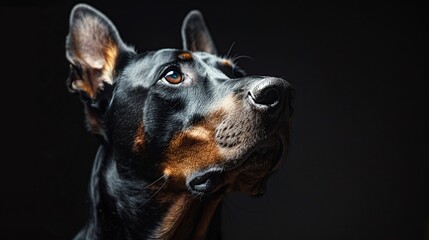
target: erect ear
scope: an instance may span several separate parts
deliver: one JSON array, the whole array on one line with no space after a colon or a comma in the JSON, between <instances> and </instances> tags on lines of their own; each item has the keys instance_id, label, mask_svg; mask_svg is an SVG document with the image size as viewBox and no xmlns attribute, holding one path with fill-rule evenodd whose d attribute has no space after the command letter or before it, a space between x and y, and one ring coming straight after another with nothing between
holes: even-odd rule
<instances>
[{"instance_id":1,"label":"erect ear","mask_svg":"<svg viewBox=\"0 0 429 240\"><path fill-rule=\"evenodd\" d=\"M182 34L183 47L185 50L196 51L200 51L207 52L213 54L218 54L213 41L204 21L203 17L200 11L196 10L191 10L185 18L182 25L182 30L181 34Z\"/></svg>"},{"instance_id":2,"label":"erect ear","mask_svg":"<svg viewBox=\"0 0 429 240\"><path fill-rule=\"evenodd\" d=\"M125 45L122 41L115 27L107 17L87 4L78 4L71 10L69 32L66 41L66 56L71 64L71 73L68 82L69 91L86 94L92 100L96 99L100 92L104 89L106 84L113 85L116 64L120 56L128 52L133 52L133 49Z\"/></svg>"}]
</instances>

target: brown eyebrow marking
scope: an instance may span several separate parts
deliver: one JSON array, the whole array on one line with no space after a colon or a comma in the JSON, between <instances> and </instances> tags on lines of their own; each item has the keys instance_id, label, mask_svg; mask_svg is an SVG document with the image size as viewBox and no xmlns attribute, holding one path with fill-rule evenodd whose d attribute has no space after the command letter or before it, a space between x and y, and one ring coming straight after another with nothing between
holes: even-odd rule
<instances>
[{"instance_id":1,"label":"brown eyebrow marking","mask_svg":"<svg viewBox=\"0 0 429 240\"><path fill-rule=\"evenodd\" d=\"M232 67L233 65L232 61L228 59L222 59L221 62L221 64L228 67Z\"/></svg>"},{"instance_id":2,"label":"brown eyebrow marking","mask_svg":"<svg viewBox=\"0 0 429 240\"><path fill-rule=\"evenodd\" d=\"M134 137L134 141L133 146L132 148L134 152L141 153L143 152L144 148L145 139L144 138L144 127L142 123L138 128Z\"/></svg>"},{"instance_id":3,"label":"brown eyebrow marking","mask_svg":"<svg viewBox=\"0 0 429 240\"><path fill-rule=\"evenodd\" d=\"M191 53L189 52L183 52L179 54L178 57L180 59L186 61L192 60L192 58L193 58Z\"/></svg>"}]
</instances>

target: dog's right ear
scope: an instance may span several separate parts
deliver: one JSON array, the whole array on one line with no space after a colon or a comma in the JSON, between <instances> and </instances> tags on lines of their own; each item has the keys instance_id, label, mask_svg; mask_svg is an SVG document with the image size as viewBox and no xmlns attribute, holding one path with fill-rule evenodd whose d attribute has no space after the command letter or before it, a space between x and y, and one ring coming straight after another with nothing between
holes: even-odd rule
<instances>
[{"instance_id":1,"label":"dog's right ear","mask_svg":"<svg viewBox=\"0 0 429 240\"><path fill-rule=\"evenodd\" d=\"M79 94L84 105L86 121L89 130L94 133L102 136L106 139L105 131L103 126L105 110L110 102L117 66L121 61L130 55L136 53L133 49L124 44L120 37L118 32L110 20L104 15L90 6L85 4L78 4L71 10L69 32L66 41L66 56L71 65L71 70L67 84L69 90Z\"/></svg>"},{"instance_id":2,"label":"dog's right ear","mask_svg":"<svg viewBox=\"0 0 429 240\"><path fill-rule=\"evenodd\" d=\"M108 85L112 85L115 73L115 69L118 59L128 53L132 53L135 51L123 43L118 32L112 22L104 15L90 6L85 4L78 4L71 10L69 32L66 41L66 56L71 65L71 73L68 82L68 87L71 92L79 92L92 100L96 99L101 91Z\"/></svg>"}]
</instances>

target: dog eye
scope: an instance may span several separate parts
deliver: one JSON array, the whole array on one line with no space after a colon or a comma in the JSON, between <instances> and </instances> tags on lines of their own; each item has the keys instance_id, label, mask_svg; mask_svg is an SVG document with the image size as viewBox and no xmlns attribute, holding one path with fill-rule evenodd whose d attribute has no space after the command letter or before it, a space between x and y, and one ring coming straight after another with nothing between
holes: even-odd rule
<instances>
[{"instance_id":1,"label":"dog eye","mask_svg":"<svg viewBox=\"0 0 429 240\"><path fill-rule=\"evenodd\" d=\"M182 82L183 80L183 74L180 72L176 70L171 70L167 72L163 78L165 80L169 83L174 84L178 84Z\"/></svg>"}]
</instances>

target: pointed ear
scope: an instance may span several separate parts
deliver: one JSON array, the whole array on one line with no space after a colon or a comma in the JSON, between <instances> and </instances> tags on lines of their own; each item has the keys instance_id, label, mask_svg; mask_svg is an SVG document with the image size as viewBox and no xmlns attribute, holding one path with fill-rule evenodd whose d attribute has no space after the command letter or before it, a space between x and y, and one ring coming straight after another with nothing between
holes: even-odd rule
<instances>
[{"instance_id":1,"label":"pointed ear","mask_svg":"<svg viewBox=\"0 0 429 240\"><path fill-rule=\"evenodd\" d=\"M71 65L71 73L68 82L69 91L86 94L89 98L94 100L100 92L104 89L106 84L113 85L116 64L120 56L128 52L134 52L131 48L125 45L122 41L115 27L107 17L87 4L78 4L71 10L69 32L66 41L66 56Z\"/></svg>"},{"instance_id":2,"label":"pointed ear","mask_svg":"<svg viewBox=\"0 0 429 240\"><path fill-rule=\"evenodd\" d=\"M183 47L185 50L196 51L200 51L207 52L213 54L218 54L213 41L204 21L203 17L200 11L196 10L191 10L185 18L182 25L182 30L181 34L182 34Z\"/></svg>"}]
</instances>

